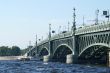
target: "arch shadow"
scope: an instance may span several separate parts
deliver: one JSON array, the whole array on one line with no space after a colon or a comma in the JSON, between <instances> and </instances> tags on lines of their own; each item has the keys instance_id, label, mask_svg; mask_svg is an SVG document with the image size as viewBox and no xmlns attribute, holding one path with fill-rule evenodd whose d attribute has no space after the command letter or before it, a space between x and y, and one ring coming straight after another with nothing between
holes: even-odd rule
<instances>
[{"instance_id":1,"label":"arch shadow","mask_svg":"<svg viewBox=\"0 0 110 73\"><path fill-rule=\"evenodd\" d=\"M108 44L102 43L94 43L96 44L92 44L84 48L79 55L80 56L89 48L93 46L98 46L96 45L103 46L110 48L110 46Z\"/></svg>"},{"instance_id":2,"label":"arch shadow","mask_svg":"<svg viewBox=\"0 0 110 73\"><path fill-rule=\"evenodd\" d=\"M42 57L49 54L49 50L45 47L41 49L39 53L39 57Z\"/></svg>"},{"instance_id":3,"label":"arch shadow","mask_svg":"<svg viewBox=\"0 0 110 73\"><path fill-rule=\"evenodd\" d=\"M94 43L96 44L92 44L84 48L81 53L80 53L78 57L80 62L80 59L82 63L83 62L93 64L98 64L102 65L100 64L106 65L107 63L107 56L108 58L107 52L110 48L110 46L108 44L100 43Z\"/></svg>"},{"instance_id":4,"label":"arch shadow","mask_svg":"<svg viewBox=\"0 0 110 73\"><path fill-rule=\"evenodd\" d=\"M71 47L66 44L62 44L58 46L55 50L53 54L52 61L55 62L64 62L65 64L66 60L66 56L69 54L73 54L73 51Z\"/></svg>"}]
</instances>

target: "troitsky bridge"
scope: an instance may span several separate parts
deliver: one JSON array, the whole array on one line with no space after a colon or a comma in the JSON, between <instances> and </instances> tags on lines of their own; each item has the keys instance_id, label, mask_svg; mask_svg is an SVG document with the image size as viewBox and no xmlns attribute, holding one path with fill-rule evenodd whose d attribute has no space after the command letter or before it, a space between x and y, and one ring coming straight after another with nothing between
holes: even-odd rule
<instances>
[{"instance_id":1,"label":"troitsky bridge","mask_svg":"<svg viewBox=\"0 0 110 73\"><path fill-rule=\"evenodd\" d=\"M76 28L75 21L75 9L73 15L74 18L72 30L68 32L57 34L53 36L51 36L51 27L49 33L49 37L46 39L37 44L36 42L36 46L35 46L29 51L27 53L28 56L35 56L40 58L44 60L43 61L47 62L48 61L60 62L73 63L90 63L94 64L98 63L99 64L105 64L109 66L110 66L110 24L109 22L95 25L87 26L80 28Z\"/></svg>"}]
</instances>

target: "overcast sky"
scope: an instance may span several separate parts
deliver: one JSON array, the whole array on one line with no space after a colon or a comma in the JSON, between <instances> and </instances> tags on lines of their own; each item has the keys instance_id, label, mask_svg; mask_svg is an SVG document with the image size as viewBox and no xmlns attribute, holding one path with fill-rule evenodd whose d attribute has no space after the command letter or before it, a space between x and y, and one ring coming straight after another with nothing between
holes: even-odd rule
<instances>
[{"instance_id":1,"label":"overcast sky","mask_svg":"<svg viewBox=\"0 0 110 73\"><path fill-rule=\"evenodd\" d=\"M23 49L25 48L29 45L29 41L33 42L30 44L34 45L35 41L35 37L37 33L38 37L38 39L43 37L46 38L48 34L48 26L51 22L52 26L52 29L56 31L56 33L58 33L58 29L60 25L61 26L61 30L67 30L68 22L68 21L70 22L69 27L73 26L72 25L72 21L73 9L74 6L76 8L77 24L77 26L81 26L83 22L83 15L85 19L85 22L87 25L91 23L89 20L94 20L95 18L95 10L99 9L99 19L104 20L104 18L102 15L102 11L105 10L109 10L110 8L110 0L0 0L0 46L7 46L12 47L10 46L16 45Z\"/></svg>"}]
</instances>

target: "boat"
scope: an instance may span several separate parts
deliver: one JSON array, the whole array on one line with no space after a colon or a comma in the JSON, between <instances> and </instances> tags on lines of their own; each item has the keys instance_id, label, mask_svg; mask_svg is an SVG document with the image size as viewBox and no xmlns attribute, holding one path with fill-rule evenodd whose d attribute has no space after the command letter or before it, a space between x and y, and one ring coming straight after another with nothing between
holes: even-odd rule
<instances>
[{"instance_id":1,"label":"boat","mask_svg":"<svg viewBox=\"0 0 110 73\"><path fill-rule=\"evenodd\" d=\"M32 57L31 56L30 61L40 61L40 58L38 57Z\"/></svg>"},{"instance_id":2,"label":"boat","mask_svg":"<svg viewBox=\"0 0 110 73\"><path fill-rule=\"evenodd\" d=\"M31 59L31 57L30 57L22 56L24 57L19 57L18 60L21 61L30 61Z\"/></svg>"}]
</instances>

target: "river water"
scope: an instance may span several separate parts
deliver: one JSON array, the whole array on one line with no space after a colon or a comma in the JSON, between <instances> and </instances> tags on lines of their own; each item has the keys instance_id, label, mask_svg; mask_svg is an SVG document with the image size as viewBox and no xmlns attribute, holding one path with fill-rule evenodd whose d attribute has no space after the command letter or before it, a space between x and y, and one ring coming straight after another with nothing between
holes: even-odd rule
<instances>
[{"instance_id":1,"label":"river water","mask_svg":"<svg viewBox=\"0 0 110 73\"><path fill-rule=\"evenodd\" d=\"M56 62L43 63L42 61L0 61L0 73L110 73L110 68L104 67L91 66L87 65L70 64L58 63L59 62L54 63Z\"/></svg>"}]
</instances>

